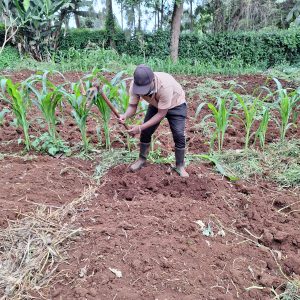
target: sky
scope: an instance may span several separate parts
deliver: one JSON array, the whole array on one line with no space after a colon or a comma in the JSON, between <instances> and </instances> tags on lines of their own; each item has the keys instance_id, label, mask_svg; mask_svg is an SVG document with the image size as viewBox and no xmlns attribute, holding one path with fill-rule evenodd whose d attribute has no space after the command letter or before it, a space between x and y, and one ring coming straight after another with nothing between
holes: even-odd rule
<instances>
[{"instance_id":1,"label":"sky","mask_svg":"<svg viewBox=\"0 0 300 300\"><path fill-rule=\"evenodd\" d=\"M154 17L150 18L148 17L146 22L145 23L145 18L143 19L142 17L142 26L144 31L152 31L154 27L155 23ZM117 19L119 24L121 25L121 12L120 5L117 4L116 1L113 1L113 10L114 14ZM94 0L94 8L95 12L99 12L106 5L104 0ZM69 23L70 27L76 27L74 18L71 18ZM189 4L185 3L184 9L189 9ZM199 0L196 2L200 3L204 1L203 0ZM143 16L143 11L146 9L142 7L142 14ZM124 21L124 26L126 26L126 21ZM196 6L197 5L194 5L194 10Z\"/></svg>"},{"instance_id":2,"label":"sky","mask_svg":"<svg viewBox=\"0 0 300 300\"><path fill-rule=\"evenodd\" d=\"M120 5L118 5L114 0L113 3L113 12L118 21L118 22L121 26L121 12ZM97 0L95 1L94 2L94 9L97 13L105 6L105 2L101 4L101 0ZM153 19L151 20L146 20L148 21L146 25L145 22L143 22L144 30L152 30L154 26L154 21ZM75 21L73 16L70 20L69 25L71 28L75 28L76 26ZM126 26L126 22L124 22L124 26Z\"/></svg>"}]
</instances>

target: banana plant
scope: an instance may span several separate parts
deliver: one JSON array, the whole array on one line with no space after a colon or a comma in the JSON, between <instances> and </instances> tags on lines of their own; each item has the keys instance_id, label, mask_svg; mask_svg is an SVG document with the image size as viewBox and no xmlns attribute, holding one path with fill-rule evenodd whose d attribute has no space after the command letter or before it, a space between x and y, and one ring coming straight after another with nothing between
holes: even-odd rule
<instances>
[{"instance_id":1,"label":"banana plant","mask_svg":"<svg viewBox=\"0 0 300 300\"><path fill-rule=\"evenodd\" d=\"M16 20L16 26L20 27L19 43L21 47L26 53L30 53L35 59L40 60L47 58L50 56L49 50L55 50L58 45L59 34L64 20L75 7L74 1L70 0L22 0L24 1L16 0L5 0L3 8L5 15L11 14L13 19Z\"/></svg>"},{"instance_id":2,"label":"banana plant","mask_svg":"<svg viewBox=\"0 0 300 300\"><path fill-rule=\"evenodd\" d=\"M0 81L1 89L0 98L4 100L11 108L16 118L18 126L21 126L24 134L24 143L27 151L29 151L31 147L31 144L29 136L29 123L27 119L27 115L28 109L30 105L29 94L28 90L24 84L25 83L18 83L14 84L10 79L3 79Z\"/></svg>"}]
</instances>

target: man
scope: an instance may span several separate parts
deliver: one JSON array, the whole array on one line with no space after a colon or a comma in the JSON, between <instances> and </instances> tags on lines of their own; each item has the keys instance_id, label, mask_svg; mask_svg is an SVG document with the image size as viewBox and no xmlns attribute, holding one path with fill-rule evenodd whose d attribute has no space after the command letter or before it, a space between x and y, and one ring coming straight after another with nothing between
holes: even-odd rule
<instances>
[{"instance_id":1,"label":"man","mask_svg":"<svg viewBox=\"0 0 300 300\"><path fill-rule=\"evenodd\" d=\"M145 119L142 125L132 127L129 131L130 134L140 134L140 150L139 159L129 167L133 171L137 171L145 165L150 146L152 134L154 133L163 118L166 117L168 120L175 144L175 148L176 170L180 176L185 177L189 176L185 169L184 162L186 141L185 140L185 124L187 113L187 107L185 97L185 93L179 83L169 74L161 72L153 72L147 65L138 65L134 73L134 78L131 84L129 92L130 96L130 100L128 108L124 114L120 115L119 122L124 123L126 119L132 117L136 112L139 101L145 99L149 104Z\"/></svg>"}]
</instances>

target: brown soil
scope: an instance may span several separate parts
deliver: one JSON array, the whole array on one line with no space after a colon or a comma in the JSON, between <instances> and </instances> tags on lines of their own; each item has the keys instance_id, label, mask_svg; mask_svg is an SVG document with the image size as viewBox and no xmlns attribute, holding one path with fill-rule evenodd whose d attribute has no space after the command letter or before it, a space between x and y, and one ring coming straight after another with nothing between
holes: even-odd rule
<instances>
[{"instance_id":1,"label":"brown soil","mask_svg":"<svg viewBox=\"0 0 300 300\"><path fill-rule=\"evenodd\" d=\"M92 175L94 170L92 162L71 158L64 158L58 159L47 156L26 156L24 157L6 156L0 162L0 167L2 174L0 178L0 223L3 227L7 225L6 219L13 219L22 215L37 206L43 204L56 207L69 202L80 195L85 187L90 183L88 176Z\"/></svg>"},{"instance_id":2,"label":"brown soil","mask_svg":"<svg viewBox=\"0 0 300 300\"><path fill-rule=\"evenodd\" d=\"M190 179L183 179L177 176L168 165L149 165L135 174L128 172L125 164L111 169L98 186L96 196L92 201L78 208L78 225L87 230L72 245L67 262L59 267L62 277L45 291L47 299L154 299L192 299L272 299L271 287L281 292L287 280L283 273L292 278L300 278L300 235L299 190L283 190L268 182L230 182L214 172L209 164L189 165ZM41 155L20 157L15 154L23 148L15 142L21 134L10 126L11 116L0 129L0 153L6 153L0 164L2 175L0 179L0 227L7 227L7 219L19 218L42 203L57 207L76 199L89 184L96 185L90 178L99 162L69 158L53 158ZM189 151L198 153L208 150L207 140L202 133L193 129L194 123L191 117L188 122ZM81 138L71 117L68 112L58 129L65 139L76 145ZM231 128L224 147L231 148L243 148L241 123ZM257 84L262 85L266 78L259 76L246 76L233 79L247 82L247 90L254 90ZM166 153L172 148L172 141L166 122L162 131L167 133L158 137ZM200 220L212 229L214 236L205 236L196 222ZM95 120L89 120L89 133L93 143L97 143ZM187 88L192 88L205 78L179 77L189 82ZM197 99L189 99L190 117L194 114ZM21 80L28 77L28 71L12 75L15 80ZM278 139L278 132L274 127L268 141ZM293 129L288 136L300 137L300 129ZM78 73L68 73L68 80L78 80ZM109 268L120 270L123 276L119 279ZM37 121L31 127L32 133L37 131ZM83 276L78 276L83 267L88 272ZM230 78L217 76L213 79L221 81ZM120 134L120 129L116 126L115 135ZM33 110L32 116L39 117Z\"/></svg>"},{"instance_id":3,"label":"brown soil","mask_svg":"<svg viewBox=\"0 0 300 300\"><path fill-rule=\"evenodd\" d=\"M99 187L97 197L82 210L79 223L88 231L76 243L67 263L59 269L67 271L68 276L52 290L52 299L132 299L271 299L271 287L279 290L286 281L279 268L278 262L288 276L300 275L299 247L300 243L299 223L300 217L299 212L293 212L287 215L277 212L281 208L298 200L300 196L287 191L281 193L271 184L265 182L254 186L245 182L233 184L213 173L208 165L189 166L190 179L181 179L169 170L168 166L150 165L135 174L129 173L124 165L113 168L104 179L105 184ZM215 236L205 236L195 222L199 220L211 225ZM122 278L117 278L108 268L113 268L122 271ZM254 285L261 286L262 290L244 290ZM86 276L79 278L79 271L86 267ZM276 250L277 261L272 255L269 249ZM64 286L68 281L73 283L67 288ZM292 212L289 208L284 213Z\"/></svg>"}]
</instances>

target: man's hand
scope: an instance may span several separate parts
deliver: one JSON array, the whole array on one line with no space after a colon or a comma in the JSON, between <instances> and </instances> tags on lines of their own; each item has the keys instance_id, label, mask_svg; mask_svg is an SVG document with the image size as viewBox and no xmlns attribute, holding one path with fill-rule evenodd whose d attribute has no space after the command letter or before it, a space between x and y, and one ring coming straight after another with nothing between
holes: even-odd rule
<instances>
[{"instance_id":1,"label":"man's hand","mask_svg":"<svg viewBox=\"0 0 300 300\"><path fill-rule=\"evenodd\" d=\"M133 126L129 129L131 130L126 131L132 136L136 136L134 135L139 134L141 133L141 127L140 125L138 126Z\"/></svg>"},{"instance_id":2,"label":"man's hand","mask_svg":"<svg viewBox=\"0 0 300 300\"><path fill-rule=\"evenodd\" d=\"M125 124L125 122L127 118L125 114L120 114L119 118L118 119L119 123L124 124Z\"/></svg>"}]
</instances>

